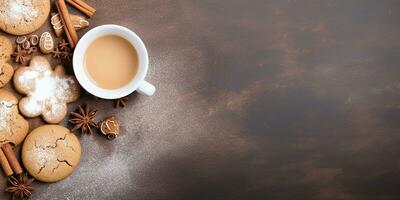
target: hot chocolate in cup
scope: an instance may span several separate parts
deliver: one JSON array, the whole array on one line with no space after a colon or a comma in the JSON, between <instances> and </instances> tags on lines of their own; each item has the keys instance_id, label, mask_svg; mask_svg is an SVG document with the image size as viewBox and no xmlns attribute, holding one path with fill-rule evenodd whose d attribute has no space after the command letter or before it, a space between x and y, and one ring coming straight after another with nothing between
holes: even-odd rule
<instances>
[{"instance_id":1,"label":"hot chocolate in cup","mask_svg":"<svg viewBox=\"0 0 400 200\"><path fill-rule=\"evenodd\" d=\"M94 28L87 32L80 40L75 49L73 60L73 67L76 78L84 89L95 96L105 99L117 99L128 95L135 91L148 96L152 96L155 91L155 87L144 80L147 74L149 65L148 52L142 40L132 31L127 28L117 25L103 25Z\"/></svg>"}]
</instances>

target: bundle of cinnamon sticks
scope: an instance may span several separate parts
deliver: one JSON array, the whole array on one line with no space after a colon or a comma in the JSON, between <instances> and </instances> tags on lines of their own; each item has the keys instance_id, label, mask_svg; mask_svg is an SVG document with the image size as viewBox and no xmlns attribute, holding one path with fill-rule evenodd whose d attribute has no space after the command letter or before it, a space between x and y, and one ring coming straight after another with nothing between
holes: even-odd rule
<instances>
[{"instance_id":1,"label":"bundle of cinnamon sticks","mask_svg":"<svg viewBox=\"0 0 400 200\"><path fill-rule=\"evenodd\" d=\"M93 16L96 11L96 9L95 9L83 1L81 0L56 0L56 6L58 11L60 15L61 21L63 24L64 31L66 35L71 48L74 48L78 42L79 38L71 20L68 8L67 7L66 2L89 17Z\"/></svg>"},{"instance_id":2,"label":"bundle of cinnamon sticks","mask_svg":"<svg viewBox=\"0 0 400 200\"><path fill-rule=\"evenodd\" d=\"M1 145L0 156L0 163L6 176L10 177L11 176L14 174L17 175L22 173L23 171L21 166L17 158L16 157L14 152L10 143L5 144Z\"/></svg>"},{"instance_id":3,"label":"bundle of cinnamon sticks","mask_svg":"<svg viewBox=\"0 0 400 200\"><path fill-rule=\"evenodd\" d=\"M96 9L95 9L86 3L81 0L65 0L66 2L75 8L83 13L89 17L92 17L96 11Z\"/></svg>"}]
</instances>

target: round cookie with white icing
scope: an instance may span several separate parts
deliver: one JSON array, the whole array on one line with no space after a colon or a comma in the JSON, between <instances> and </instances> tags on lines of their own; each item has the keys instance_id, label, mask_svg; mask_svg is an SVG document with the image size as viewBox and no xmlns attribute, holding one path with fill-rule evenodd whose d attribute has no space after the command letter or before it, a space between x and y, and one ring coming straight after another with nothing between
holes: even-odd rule
<instances>
[{"instance_id":1,"label":"round cookie with white icing","mask_svg":"<svg viewBox=\"0 0 400 200\"><path fill-rule=\"evenodd\" d=\"M20 112L25 116L30 118L40 116L42 116L45 121L49 123L58 123L63 120L67 113L67 104L77 100L80 94L80 87L75 77L66 75L63 66L59 65L53 71L47 59L41 56L36 56L31 59L29 67L19 67L15 72L13 79L14 85L17 91L27 96L20 100L19 105Z\"/></svg>"},{"instance_id":2,"label":"round cookie with white icing","mask_svg":"<svg viewBox=\"0 0 400 200\"><path fill-rule=\"evenodd\" d=\"M13 48L11 40L4 36L0 36L0 88L7 84L12 78L14 71L13 67L9 64L8 63L9 60L13 51Z\"/></svg>"},{"instance_id":3,"label":"round cookie with white icing","mask_svg":"<svg viewBox=\"0 0 400 200\"><path fill-rule=\"evenodd\" d=\"M22 155L22 161L27 171L36 179L45 182L55 182L63 179L70 175L80 162L81 154L81 146L77 137L66 128L58 125L43 125L33 130L27 137L22 147L21 153Z\"/></svg>"},{"instance_id":4,"label":"round cookie with white icing","mask_svg":"<svg viewBox=\"0 0 400 200\"><path fill-rule=\"evenodd\" d=\"M18 100L12 93L7 91L3 89L0 89L0 144L2 144L10 142L16 145L20 144L24 139L28 132L29 128L29 123L19 114L18 109Z\"/></svg>"},{"instance_id":5,"label":"round cookie with white icing","mask_svg":"<svg viewBox=\"0 0 400 200\"><path fill-rule=\"evenodd\" d=\"M15 35L25 35L33 32L40 28L47 19L49 15L50 11L51 4L50 0L0 0L0 29L8 33Z\"/></svg>"}]
</instances>

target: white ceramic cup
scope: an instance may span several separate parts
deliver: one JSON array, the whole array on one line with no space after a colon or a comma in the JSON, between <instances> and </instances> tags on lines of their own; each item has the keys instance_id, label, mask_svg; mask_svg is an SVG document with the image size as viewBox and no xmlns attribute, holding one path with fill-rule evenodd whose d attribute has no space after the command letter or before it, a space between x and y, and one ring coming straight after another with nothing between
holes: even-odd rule
<instances>
[{"instance_id":1,"label":"white ceramic cup","mask_svg":"<svg viewBox=\"0 0 400 200\"><path fill-rule=\"evenodd\" d=\"M117 99L128 95L135 91L148 96L152 96L155 92L155 87L144 80L148 70L149 64L148 52L142 40L132 31L127 28L117 25L103 25L94 28L87 32L79 41L75 49L73 59L73 67L76 78L83 88L90 93L98 97L105 99ZM135 76L128 84L121 88L115 89L105 89L98 86L92 81L90 79L89 75L85 69L85 54L87 49L94 40L107 35L114 35L122 37L131 43L136 50L138 55L138 70Z\"/></svg>"}]
</instances>

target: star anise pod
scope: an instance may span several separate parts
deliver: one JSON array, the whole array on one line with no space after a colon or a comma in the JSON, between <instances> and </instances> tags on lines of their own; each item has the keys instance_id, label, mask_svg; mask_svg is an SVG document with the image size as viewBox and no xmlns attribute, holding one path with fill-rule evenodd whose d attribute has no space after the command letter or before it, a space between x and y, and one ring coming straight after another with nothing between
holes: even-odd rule
<instances>
[{"instance_id":1,"label":"star anise pod","mask_svg":"<svg viewBox=\"0 0 400 200\"><path fill-rule=\"evenodd\" d=\"M12 55L14 58L15 56L15 62L18 63L25 65L29 60L29 56L28 51L24 49L19 45L18 44L16 50Z\"/></svg>"},{"instance_id":2,"label":"star anise pod","mask_svg":"<svg viewBox=\"0 0 400 200\"><path fill-rule=\"evenodd\" d=\"M61 50L66 50L70 51L71 50L70 47L69 43L64 40L66 39L64 39L60 41L58 45L58 46L60 49Z\"/></svg>"},{"instance_id":3,"label":"star anise pod","mask_svg":"<svg viewBox=\"0 0 400 200\"><path fill-rule=\"evenodd\" d=\"M68 51L63 50L61 53L62 58L67 60L70 61L72 57L72 54Z\"/></svg>"},{"instance_id":4,"label":"star anise pod","mask_svg":"<svg viewBox=\"0 0 400 200\"><path fill-rule=\"evenodd\" d=\"M59 50L57 46L51 53L52 53L53 58L61 58L62 56L62 51Z\"/></svg>"},{"instance_id":5,"label":"star anise pod","mask_svg":"<svg viewBox=\"0 0 400 200\"><path fill-rule=\"evenodd\" d=\"M92 110L87 106L84 107L86 108L82 108L82 106L79 106L78 110L77 108L77 112L71 112L72 118L68 121L76 126L71 130L74 131L80 129L81 134L91 134L92 132L92 128L98 128L98 126L97 124L93 122L93 120L97 113L97 110Z\"/></svg>"},{"instance_id":6,"label":"star anise pod","mask_svg":"<svg viewBox=\"0 0 400 200\"><path fill-rule=\"evenodd\" d=\"M27 174L25 173L21 173L23 174L18 175L18 179L12 176L8 179L10 186L4 190L7 192L12 193L13 200L15 198L31 198L32 196L33 187L31 186L34 179L29 178Z\"/></svg>"},{"instance_id":7,"label":"star anise pod","mask_svg":"<svg viewBox=\"0 0 400 200\"><path fill-rule=\"evenodd\" d=\"M128 101L128 97L124 97L114 100L114 107L116 108L121 107L121 108L126 106Z\"/></svg>"}]
</instances>

